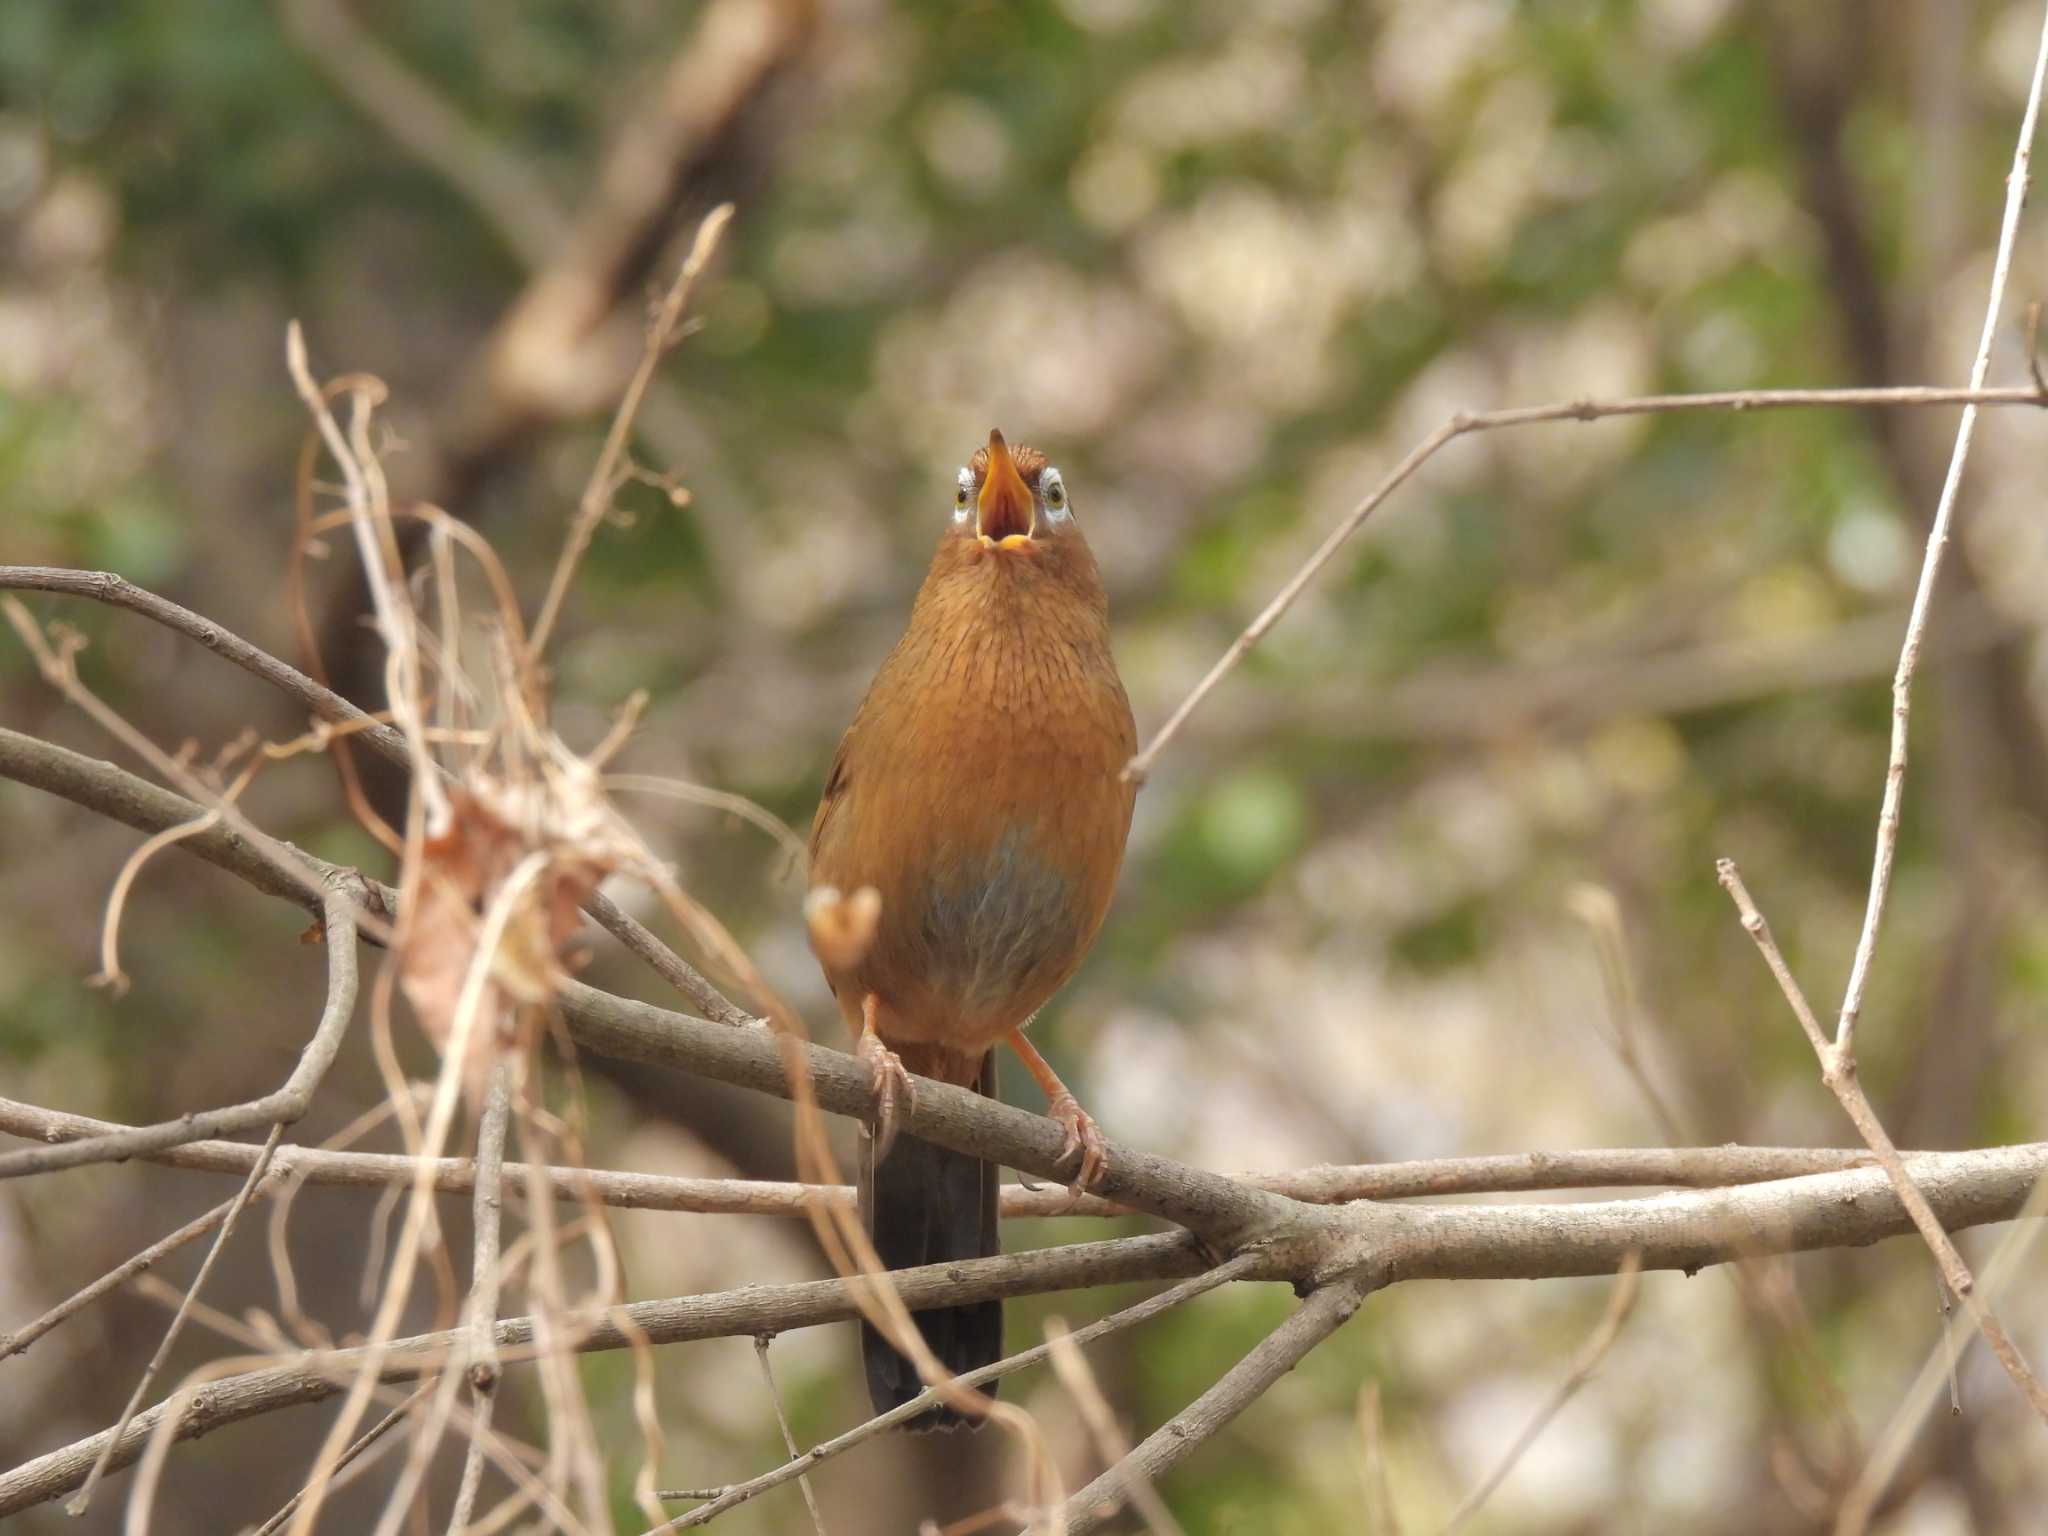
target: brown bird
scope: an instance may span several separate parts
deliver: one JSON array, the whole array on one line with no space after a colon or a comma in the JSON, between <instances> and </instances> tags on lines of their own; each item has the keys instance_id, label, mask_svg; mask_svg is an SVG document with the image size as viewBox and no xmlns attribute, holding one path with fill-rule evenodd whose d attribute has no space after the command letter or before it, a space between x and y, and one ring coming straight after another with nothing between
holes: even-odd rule
<instances>
[{"instance_id":1,"label":"brown bird","mask_svg":"<svg viewBox=\"0 0 2048 1536\"><path fill-rule=\"evenodd\" d=\"M903 636L883 665L837 750L809 840L814 913L865 887L873 940L845 947L830 942L814 918L814 948L876 1084L876 1121L862 1148L861 1213L884 1265L895 1269L999 1253L995 1165L894 1132L894 1110L912 1072L995 1094L994 1047L1007 1040L1045 1092L1083 1186L1098 1179L1105 1163L1101 1133L1022 1032L1034 1014L1074 972L1094 941L1114 889L1131 821L1135 788L1120 777L1137 744L1132 714L1110 650L1106 593L1058 470L1039 452L992 433L960 473L951 514ZM916 1314L933 1354L956 1375L1001 1357L1001 1304L994 1301ZM876 1411L900 1405L923 1389L913 1365L865 1324L862 1355ZM934 1408L909 1427L930 1429L963 1422L951 1408Z\"/></svg>"}]
</instances>

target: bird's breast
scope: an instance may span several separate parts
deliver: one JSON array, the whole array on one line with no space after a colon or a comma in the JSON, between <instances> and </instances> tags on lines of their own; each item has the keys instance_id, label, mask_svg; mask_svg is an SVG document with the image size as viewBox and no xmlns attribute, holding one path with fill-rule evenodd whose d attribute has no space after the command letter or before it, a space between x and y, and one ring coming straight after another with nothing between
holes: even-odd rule
<instances>
[{"instance_id":1,"label":"bird's breast","mask_svg":"<svg viewBox=\"0 0 2048 1536\"><path fill-rule=\"evenodd\" d=\"M1093 930L1093 904L1073 873L1034 847L1033 829L1011 828L984 849L941 853L925 873L921 888L910 892L905 918L924 963L924 983L969 1016L1012 1012L1017 999L1049 993L1070 969Z\"/></svg>"},{"instance_id":2,"label":"bird's breast","mask_svg":"<svg viewBox=\"0 0 2048 1536\"><path fill-rule=\"evenodd\" d=\"M830 977L849 1019L866 993L879 997L883 1038L984 1047L1027 1020L1073 972L1095 937L1112 895L1130 823L1133 790L1119 775L1135 744L1129 706L1111 660L1101 613L990 581L964 581L926 591L907 633L878 676L844 742L813 832L811 878L847 891L873 885L882 896L876 939L859 965Z\"/></svg>"}]
</instances>

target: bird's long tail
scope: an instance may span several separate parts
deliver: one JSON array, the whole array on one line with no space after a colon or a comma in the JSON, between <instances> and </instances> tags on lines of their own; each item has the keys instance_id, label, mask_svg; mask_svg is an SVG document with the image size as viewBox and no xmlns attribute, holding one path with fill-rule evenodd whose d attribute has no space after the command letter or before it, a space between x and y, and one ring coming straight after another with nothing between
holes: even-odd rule
<instances>
[{"instance_id":1,"label":"bird's long tail","mask_svg":"<svg viewBox=\"0 0 2048 1536\"><path fill-rule=\"evenodd\" d=\"M898 1135L885 1161L873 1163L871 1142L863 1148L859 1186L860 1213L884 1266L894 1270L1000 1253L996 1165L907 1135ZM937 1360L956 1375L990 1363L1002 1357L1001 1301L992 1301L923 1311L912 1314ZM862 1350L866 1378L875 1412L885 1412L915 1398L924 1388L913 1364L863 1321ZM979 1423L939 1405L909 1421L905 1427L916 1432ZM995 1052L983 1059L975 1086L984 1095L995 1096ZM992 1381L979 1390L992 1395L998 1385Z\"/></svg>"}]
</instances>

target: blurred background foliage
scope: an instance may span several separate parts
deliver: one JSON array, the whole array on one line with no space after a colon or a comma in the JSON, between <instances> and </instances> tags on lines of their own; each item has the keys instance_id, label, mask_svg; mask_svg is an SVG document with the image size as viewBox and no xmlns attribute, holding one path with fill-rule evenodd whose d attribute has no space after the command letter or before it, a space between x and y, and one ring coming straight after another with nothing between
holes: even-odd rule
<instances>
[{"instance_id":1,"label":"blurred background foliage","mask_svg":"<svg viewBox=\"0 0 2048 1536\"><path fill-rule=\"evenodd\" d=\"M691 496L636 484L587 562L556 649L559 725L587 743L635 687L654 698L626 765L745 792L804 827L835 739L905 616L962 460L994 423L1061 463L1110 585L1122 670L1148 733L1349 505L1450 412L1636 391L1960 381L1967 369L2040 7L1986 0L1273 1L569 2L73 1L0 5L0 516L6 560L112 568L296 659L283 582L303 417L282 370L285 321L302 320L318 367L388 380L399 488L442 498L489 536L535 603L657 286L705 206L734 195L739 217L633 448ZM1954 414L1685 415L1542 427L1456 443L1389 503L1158 764L1103 943L1037 1032L1114 1136L1223 1169L1662 1140L1667 1134L1608 1042L1630 1028L1688 1140L1845 1144L1851 1137L1712 876L1717 854L1737 857L1816 1000L1840 987L1861 917L1889 722L1887 684ZM1863 1033L1865 1074L1901 1144L1953 1147L2040 1133L2048 799L2038 635L2048 564L2030 419L1984 422L1920 693L1901 862ZM1477 1527L1502 1532L1811 1530L1938 1336L1931 1263L1907 1242L1765 1267L1805 1326L1769 1321L1722 1276L1655 1275L1610 1361L1496 1495ZM318 991L292 912L169 858L145 874L124 929L130 995L88 990L102 899L135 837L25 790L0 787L0 1063L13 1096L132 1119L248 1096L281 1081ZM1553 1382L1603 1303L1604 1283L1418 1286L1386 1295L1166 1486L1190 1531L1363 1529L1355 1401L1368 1378L1384 1391L1393 1497L1411 1531L1439 1523ZM196 1176L123 1166L11 1186L0 1204L0 1314L23 1319L223 1194ZM507 316L608 215L599 167L682 80L700 106L745 73L732 60L779 27L783 42L669 186L634 183L658 211L569 345L504 361ZM2048 1500L2037 1425L1974 1354L1957 1416L1932 1420L1886 1508L1889 1532L2018 1532ZM86 674L159 741L211 753L247 727L282 738L301 723L248 679L132 618L49 601L92 638ZM613 1167L786 1173L785 1122L744 1097L592 1064L592 1158ZM830 1016L796 918L801 878L753 828L650 800L640 824L816 1022ZM163 1320L132 1298L90 1313L7 1367L0 1436L9 1463L110 1422ZM779 1444L746 1341L663 1351L664 1483L719 1484L767 1466ZM1148 1429L1215 1378L1289 1303L1242 1287L1098 1347L1098 1372L1123 1414ZM834 1536L979 1508L1001 1492L1007 1447L975 1440L874 1444L821 1477ZM635 1297L818 1273L808 1235L784 1225L638 1213L617 1218ZM320 1425L288 1415L184 1448L170 1463L158 1530L259 1519L290 1493ZM309 1311L348 1330L372 1203L322 1192L290 1218ZM263 824L325 855L375 862L322 763L269 771L245 801ZM800 1437L826 1435L861 1412L850 1329L777 1343ZM20 729L111 753L4 645L0 702ZM338 558L314 569L329 665L359 683L370 645ZM1017 1382L1077 1482L1095 1454L1049 1376ZM244 1243L212 1290L230 1312L278 1304L261 1245ZM591 1360L630 1529L625 1362ZM379 1094L359 1039L309 1130L333 1130ZM1012 1304L1011 1340L1112 1305L1106 1293ZM788 1489L726 1518L736 1531L800 1527ZM2048 1306L2034 1287L2007 1314L2037 1361L2048 1352ZM2020 243L2015 310L2048 279L2038 229ZM603 952L595 979L657 997L651 979ZM2000 332L1997 376L2025 376L2018 322ZM1014 1225L1012 1246L1099 1229Z\"/></svg>"}]
</instances>

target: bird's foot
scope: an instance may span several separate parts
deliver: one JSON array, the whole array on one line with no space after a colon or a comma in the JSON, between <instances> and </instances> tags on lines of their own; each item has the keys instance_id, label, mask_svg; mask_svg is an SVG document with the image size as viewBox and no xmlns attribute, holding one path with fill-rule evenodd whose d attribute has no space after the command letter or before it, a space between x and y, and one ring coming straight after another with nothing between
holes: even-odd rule
<instances>
[{"instance_id":1,"label":"bird's foot","mask_svg":"<svg viewBox=\"0 0 2048 1536\"><path fill-rule=\"evenodd\" d=\"M1095 1188L1109 1168L1108 1145L1096 1122L1080 1105L1070 1092L1062 1089L1050 1098L1048 1115L1062 1125L1065 1131L1060 1161L1078 1156L1079 1166L1071 1188L1077 1193Z\"/></svg>"},{"instance_id":2,"label":"bird's foot","mask_svg":"<svg viewBox=\"0 0 2048 1536\"><path fill-rule=\"evenodd\" d=\"M897 1134L899 1107L915 1108L915 1091L913 1079L896 1053L888 1048L872 1030L863 1030L856 1043L855 1056L866 1064L869 1072L873 1102L869 1130L874 1142L874 1157L877 1164L887 1158Z\"/></svg>"}]
</instances>

